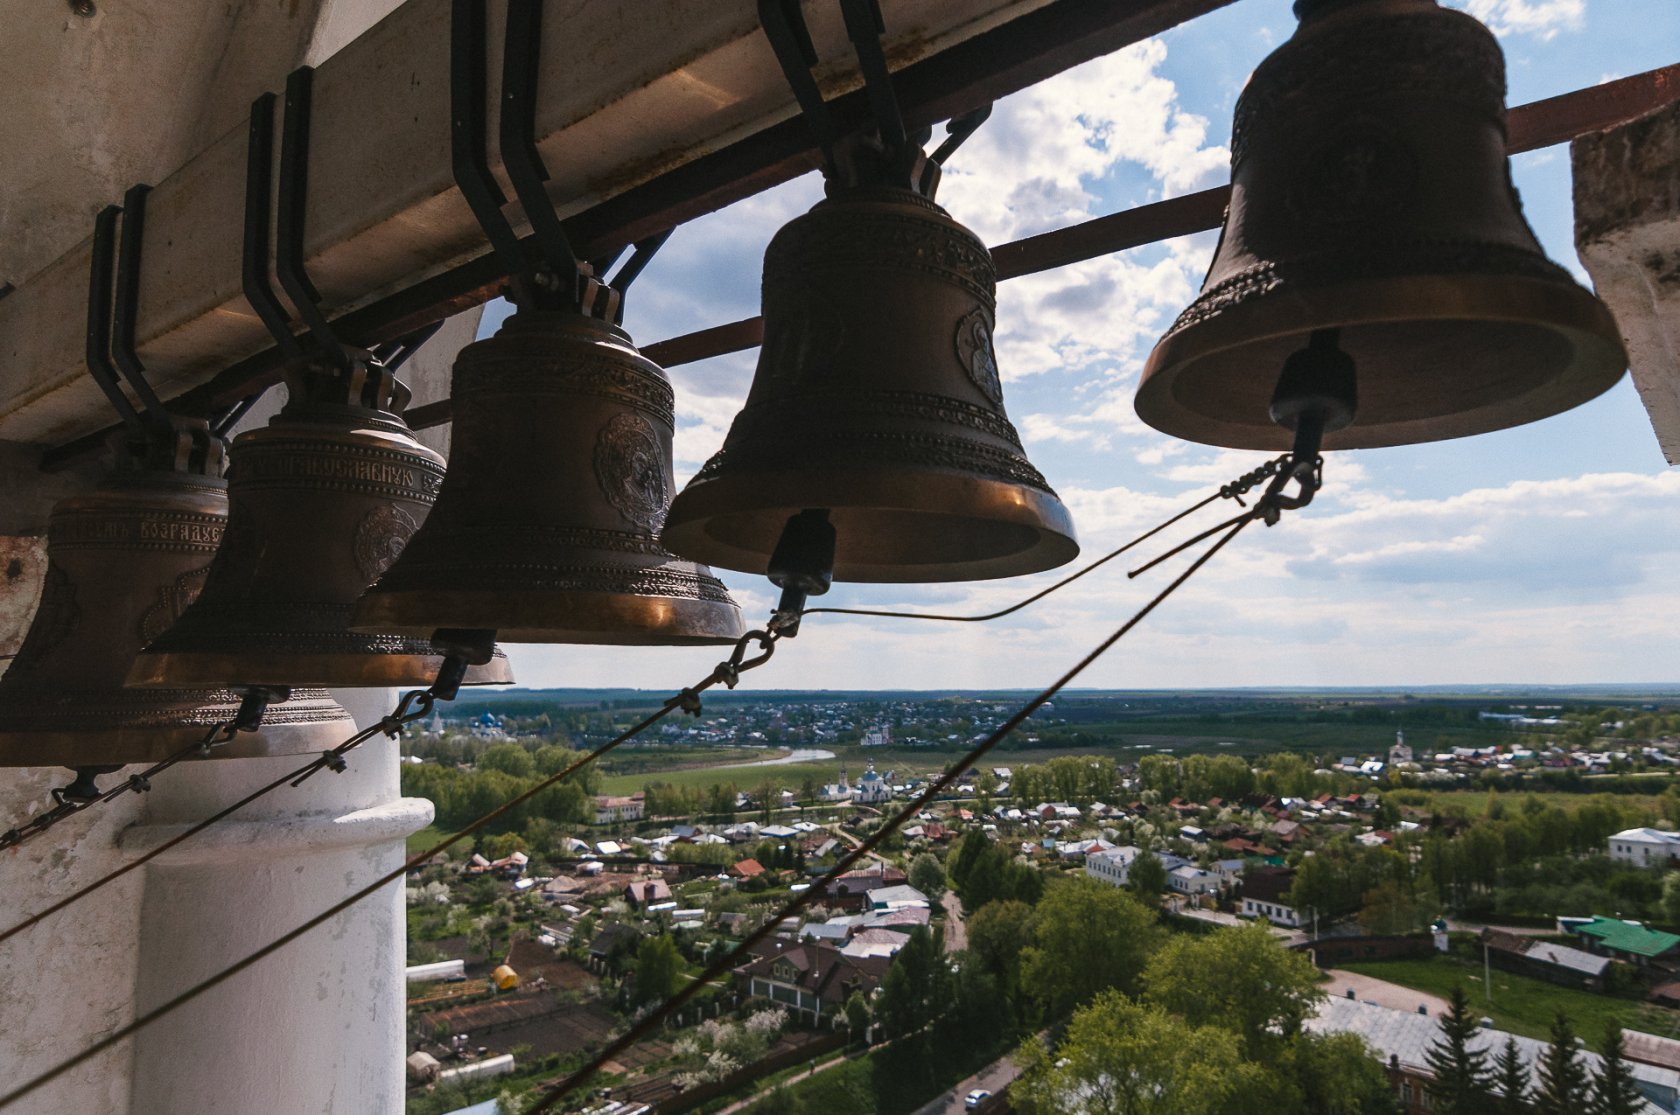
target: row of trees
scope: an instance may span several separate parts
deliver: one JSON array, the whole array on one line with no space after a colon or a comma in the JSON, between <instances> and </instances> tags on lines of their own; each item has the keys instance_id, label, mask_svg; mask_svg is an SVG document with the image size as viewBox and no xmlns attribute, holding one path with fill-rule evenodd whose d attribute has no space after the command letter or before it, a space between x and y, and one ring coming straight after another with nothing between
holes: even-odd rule
<instances>
[{"instance_id":1,"label":"row of trees","mask_svg":"<svg viewBox=\"0 0 1680 1115\"><path fill-rule=\"evenodd\" d=\"M539 779L562 770L576 758L578 753L555 746L544 747L532 754L514 745L505 745L524 759L517 767L526 773L513 774L499 758L485 762L497 749L488 750L477 768L470 770L434 764L404 764L401 769L401 788L404 795L430 799L436 807L437 824L447 829L458 829L531 788ZM533 819L562 824L585 824L594 820L594 799L600 779L600 773L587 766L565 781L546 789L494 823L492 831L522 830Z\"/></svg>"},{"instance_id":2,"label":"row of trees","mask_svg":"<svg viewBox=\"0 0 1680 1115\"><path fill-rule=\"evenodd\" d=\"M1532 1077L1515 1039L1508 1037L1496 1058L1489 1049L1475 1046L1471 1040L1481 1029L1471 1014L1463 987L1454 987L1448 1013L1441 1018L1441 1037L1426 1053L1425 1060L1434 1079L1428 1090L1440 1115L1607 1115L1634 1115L1647 1107L1626 1059L1624 1037L1619 1023L1609 1023L1600 1048L1601 1059L1595 1071L1589 1072L1583 1060L1577 1038L1566 1014L1556 1014L1547 1048L1535 1064Z\"/></svg>"}]
</instances>

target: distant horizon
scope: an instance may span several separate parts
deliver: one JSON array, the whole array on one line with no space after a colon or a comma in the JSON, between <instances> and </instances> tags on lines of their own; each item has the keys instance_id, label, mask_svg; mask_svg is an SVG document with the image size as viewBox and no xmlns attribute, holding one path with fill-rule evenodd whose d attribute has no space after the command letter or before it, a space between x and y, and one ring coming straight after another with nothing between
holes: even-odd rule
<instances>
[{"instance_id":1,"label":"distant horizon","mask_svg":"<svg viewBox=\"0 0 1680 1115\"><path fill-rule=\"evenodd\" d=\"M1680 696L1680 681L1674 682L1588 682L1564 684L1552 683L1495 683L1340 685L1273 685L1181 687L1066 687L1059 695L1196 694L1312 694L1323 693L1402 694L1423 693L1486 696L1502 693L1559 695L1615 692L1641 696ZM708 694L712 698L757 694L842 694L865 693L906 694L1036 694L1039 687L972 687L938 686L919 688L871 687L820 688L816 687L758 687ZM657 687L601 686L475 687L470 695L536 695L548 693L603 693L658 694L666 691Z\"/></svg>"}]
</instances>

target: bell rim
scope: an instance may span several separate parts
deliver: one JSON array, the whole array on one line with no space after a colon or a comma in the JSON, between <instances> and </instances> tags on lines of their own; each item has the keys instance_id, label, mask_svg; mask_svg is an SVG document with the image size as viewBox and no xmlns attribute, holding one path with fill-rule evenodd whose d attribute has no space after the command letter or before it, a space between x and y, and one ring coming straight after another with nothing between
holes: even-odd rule
<instances>
[{"instance_id":1,"label":"bell rim","mask_svg":"<svg viewBox=\"0 0 1680 1115\"><path fill-rule=\"evenodd\" d=\"M154 763L167 759L205 738L209 725L192 724L161 727L130 725L93 729L63 729L46 732L0 728L0 768ZM242 732L198 758L219 759L280 757L318 752L338 745L357 728L352 716L335 703L331 706L339 714L308 722L267 724L255 732Z\"/></svg>"},{"instance_id":2,"label":"bell rim","mask_svg":"<svg viewBox=\"0 0 1680 1115\"><path fill-rule=\"evenodd\" d=\"M267 686L324 688L367 688L427 686L435 681L446 656L442 654L296 654L276 652L231 656L222 652L183 650L144 652L137 657L124 683L127 688L224 688L238 686ZM463 686L510 684L514 681L510 664L505 656L495 656L486 664L468 666Z\"/></svg>"},{"instance_id":3,"label":"bell rim","mask_svg":"<svg viewBox=\"0 0 1680 1115\"><path fill-rule=\"evenodd\" d=\"M1577 356L1529 390L1468 412L1370 424L1359 421L1324 436L1324 450L1383 448L1445 440L1493 432L1552 417L1598 397L1620 381L1628 362L1614 318L1598 298L1578 285L1523 276L1471 275L1415 275L1351 281L1317 289L1280 291L1259 295L1161 337L1146 361L1133 402L1138 418L1159 432L1190 442L1225 448L1270 451L1289 450L1294 435L1262 413L1258 422L1240 423L1211 417L1180 403L1173 390L1177 380L1200 359L1260 342L1307 335L1315 329L1451 321L1538 326L1568 338Z\"/></svg>"},{"instance_id":4,"label":"bell rim","mask_svg":"<svg viewBox=\"0 0 1680 1115\"><path fill-rule=\"evenodd\" d=\"M370 592L358 603L350 628L355 632L426 637L440 627L495 629L498 642L517 643L632 646L681 646L726 645L738 641L746 631L740 607L734 602L592 591L533 592L528 590L466 589L402 589ZM496 616L518 616L520 621L497 626ZM595 621L584 626L578 621L591 618Z\"/></svg>"},{"instance_id":5,"label":"bell rim","mask_svg":"<svg viewBox=\"0 0 1680 1115\"><path fill-rule=\"evenodd\" d=\"M1032 546L1001 555L968 561L896 566L852 561L837 553L833 579L853 583L943 583L997 579L1046 571L1071 562L1081 552L1070 512L1055 493L990 478L918 470L909 484L903 470L824 470L819 477L803 470L745 470L690 483L673 501L660 539L663 545L681 556L712 566L752 574L765 574L770 556L768 548L761 553L727 543L707 533L706 522L723 515L754 515L773 522L777 530L787 518L806 508L823 507L839 512L851 509L917 514L951 519L950 508L982 506L994 514L968 516L981 521L1035 529L1039 536Z\"/></svg>"}]
</instances>

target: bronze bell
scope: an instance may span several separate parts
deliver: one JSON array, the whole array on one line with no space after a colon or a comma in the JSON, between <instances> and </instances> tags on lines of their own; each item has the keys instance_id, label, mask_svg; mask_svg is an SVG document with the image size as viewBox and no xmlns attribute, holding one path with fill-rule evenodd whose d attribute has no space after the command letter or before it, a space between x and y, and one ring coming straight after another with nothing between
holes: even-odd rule
<instances>
[{"instance_id":1,"label":"bronze bell","mask_svg":"<svg viewBox=\"0 0 1680 1115\"><path fill-rule=\"evenodd\" d=\"M1070 514L1026 456L1005 411L994 351L995 269L986 246L933 202L908 188L870 185L841 189L778 232L766 253L763 281L764 342L751 390L722 447L673 501L662 538L675 552L727 568L763 574L788 519L806 509L827 509L836 532L835 580L889 582L973 580L1030 573L1065 564L1078 554Z\"/></svg>"},{"instance_id":2,"label":"bronze bell","mask_svg":"<svg viewBox=\"0 0 1680 1115\"><path fill-rule=\"evenodd\" d=\"M1297 0L1298 31L1259 65L1237 103L1232 140L1232 194L1221 239L1201 292L1157 345L1146 364L1135 402L1138 415L1155 428L1188 440L1238 448L1287 449L1291 435L1268 416L1279 372L1315 331L1339 330L1339 345L1356 367L1357 414L1347 427L1326 434L1325 449L1378 447L1466 436L1538 420L1585 402L1614 385L1626 366L1622 346L1608 309L1544 254L1523 216L1506 160L1504 59L1492 34L1475 19L1424 0Z\"/></svg>"},{"instance_id":3,"label":"bronze bell","mask_svg":"<svg viewBox=\"0 0 1680 1115\"><path fill-rule=\"evenodd\" d=\"M241 698L228 690L183 687L135 690L122 685L139 649L167 628L197 597L226 522L227 495L218 460L208 471L147 469L116 474L93 492L61 501L53 510L48 529L48 566L42 598L26 639L0 681L0 766L57 765L98 768L161 760L204 738L211 727L233 718ZM297 690L289 701L269 705L260 732L242 733L207 753L213 756L285 755L331 748L356 729L348 713L322 691Z\"/></svg>"},{"instance_id":4,"label":"bronze bell","mask_svg":"<svg viewBox=\"0 0 1680 1115\"><path fill-rule=\"evenodd\" d=\"M671 645L733 642L743 631L739 609L709 568L672 557L656 539L672 490L673 393L663 371L638 353L623 330L596 318L569 311L523 309L507 320L497 334L463 349L453 371L454 418L451 460L435 512L356 610L357 629L425 634L436 628L490 628L511 642Z\"/></svg>"},{"instance_id":5,"label":"bronze bell","mask_svg":"<svg viewBox=\"0 0 1680 1115\"><path fill-rule=\"evenodd\" d=\"M348 370L295 366L288 374L289 401L268 426L238 435L231 449L228 528L198 601L141 652L128 679L132 686L404 686L428 684L436 677L444 655L424 639L360 634L349 629L355 601L383 572L426 517L444 473L443 459L416 440L399 413L407 391L380 365L357 357ZM512 681L506 658L498 653L485 665L468 668L467 684L494 684Z\"/></svg>"}]
</instances>

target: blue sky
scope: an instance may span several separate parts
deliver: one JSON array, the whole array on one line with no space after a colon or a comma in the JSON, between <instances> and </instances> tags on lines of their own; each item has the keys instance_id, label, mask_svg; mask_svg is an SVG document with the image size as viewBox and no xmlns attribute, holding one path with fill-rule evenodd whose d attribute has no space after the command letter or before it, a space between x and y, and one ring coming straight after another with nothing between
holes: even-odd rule
<instances>
[{"instance_id":1,"label":"blue sky","mask_svg":"<svg viewBox=\"0 0 1680 1115\"><path fill-rule=\"evenodd\" d=\"M1680 474L1667 469L1630 380L1568 415L1497 434L1420 446L1330 455L1321 499L1272 530L1252 529L1080 682L1100 686L1348 685L1677 681ZM1007 99L948 166L939 201L993 245L1225 181L1231 108L1249 72L1295 26L1287 0L1244 0L1162 36L1070 71ZM1073 510L1087 561L1265 458L1182 443L1142 426L1130 408L1138 372L1156 337L1197 290L1215 239L1211 232L1002 284L996 337L1008 408L1031 456ZM882 621L813 621L747 684L764 688L1035 686L1051 679L1152 595L1171 570L1132 582L1108 569L1026 612L985 628ZM1507 56L1512 106L1671 63L1680 49L1680 11L1672 0L1462 0L1498 34ZM631 293L626 326L641 344L757 313L761 251L776 229L820 198L814 174L680 228ZM710 668L715 650L509 647L521 685L680 686ZM678 396L677 479L681 484L718 445L751 380L755 351L670 370ZM1513 161L1527 215L1550 255L1586 279L1573 250L1568 148L1554 147ZM933 586L839 585L822 603L982 611L1010 602L1062 573L1009 581ZM767 615L772 593L759 579L721 571L752 623Z\"/></svg>"}]
</instances>

